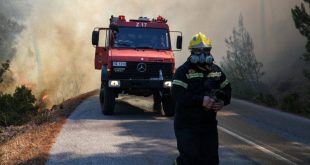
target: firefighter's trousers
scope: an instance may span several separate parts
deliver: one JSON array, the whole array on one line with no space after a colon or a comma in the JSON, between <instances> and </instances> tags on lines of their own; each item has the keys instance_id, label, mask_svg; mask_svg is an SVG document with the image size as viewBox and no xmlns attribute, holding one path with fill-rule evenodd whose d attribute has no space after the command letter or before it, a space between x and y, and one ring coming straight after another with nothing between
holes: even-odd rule
<instances>
[{"instance_id":1,"label":"firefighter's trousers","mask_svg":"<svg viewBox=\"0 0 310 165\"><path fill-rule=\"evenodd\" d=\"M177 141L177 146L180 155L177 157L176 162L177 165L218 165L219 163L218 148L218 135L217 126L216 125L212 126L211 126L204 131L195 131L187 129L181 129L175 128L175 133Z\"/></svg>"}]
</instances>

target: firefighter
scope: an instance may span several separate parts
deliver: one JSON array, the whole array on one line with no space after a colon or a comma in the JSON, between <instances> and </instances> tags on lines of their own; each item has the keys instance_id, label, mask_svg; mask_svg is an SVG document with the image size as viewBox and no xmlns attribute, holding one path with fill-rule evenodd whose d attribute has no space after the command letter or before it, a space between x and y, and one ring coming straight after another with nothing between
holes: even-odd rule
<instances>
[{"instance_id":1,"label":"firefighter","mask_svg":"<svg viewBox=\"0 0 310 165\"><path fill-rule=\"evenodd\" d=\"M212 46L211 40L207 39L205 35L201 33L198 33L190 40L189 47L191 54L185 63L177 69L173 79L172 94L173 99L176 101L176 112L174 122L174 128L177 141L177 146L179 154L174 164L181 165L212 165L219 164L218 147L218 136L216 114L220 110L226 105L230 103L231 95L231 86L225 75L221 70L214 62L213 56L210 53Z\"/></svg>"}]
</instances>

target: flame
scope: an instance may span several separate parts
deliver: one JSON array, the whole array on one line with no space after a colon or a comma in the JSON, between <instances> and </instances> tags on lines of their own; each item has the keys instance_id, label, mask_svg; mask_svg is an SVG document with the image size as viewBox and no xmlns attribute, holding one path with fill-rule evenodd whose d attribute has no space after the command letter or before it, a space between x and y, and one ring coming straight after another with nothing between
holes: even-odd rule
<instances>
[{"instance_id":1,"label":"flame","mask_svg":"<svg viewBox=\"0 0 310 165\"><path fill-rule=\"evenodd\" d=\"M42 101L45 101L48 97L48 95L46 94L42 97Z\"/></svg>"}]
</instances>

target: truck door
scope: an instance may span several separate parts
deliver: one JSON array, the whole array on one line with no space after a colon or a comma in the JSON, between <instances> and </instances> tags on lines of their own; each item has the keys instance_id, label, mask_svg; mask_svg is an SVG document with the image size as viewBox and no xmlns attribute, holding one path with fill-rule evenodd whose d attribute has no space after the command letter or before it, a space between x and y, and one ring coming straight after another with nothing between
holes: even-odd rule
<instances>
[{"instance_id":1,"label":"truck door","mask_svg":"<svg viewBox=\"0 0 310 165\"><path fill-rule=\"evenodd\" d=\"M102 67L102 65L106 65L108 64L109 48L109 29L107 28L95 28L92 34L92 45L96 48L95 51L95 69L99 69L99 71Z\"/></svg>"}]
</instances>

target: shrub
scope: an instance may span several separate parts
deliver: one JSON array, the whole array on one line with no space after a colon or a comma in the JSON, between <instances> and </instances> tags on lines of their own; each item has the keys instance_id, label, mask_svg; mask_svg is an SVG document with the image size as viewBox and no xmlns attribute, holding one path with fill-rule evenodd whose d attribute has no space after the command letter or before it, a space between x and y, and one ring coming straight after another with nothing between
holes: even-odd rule
<instances>
[{"instance_id":1,"label":"shrub","mask_svg":"<svg viewBox=\"0 0 310 165\"><path fill-rule=\"evenodd\" d=\"M47 109L46 110L37 114L37 115L32 118L32 120L35 124L39 125L45 123L49 121L51 121L52 117L52 113Z\"/></svg>"},{"instance_id":2,"label":"shrub","mask_svg":"<svg viewBox=\"0 0 310 165\"><path fill-rule=\"evenodd\" d=\"M284 95L283 101L281 105L281 109L286 110L291 112L300 113L301 106L299 105L301 105L299 99L299 95L297 93L293 92L294 93L290 93L285 96Z\"/></svg>"},{"instance_id":3,"label":"shrub","mask_svg":"<svg viewBox=\"0 0 310 165\"><path fill-rule=\"evenodd\" d=\"M20 125L26 123L30 121L33 115L36 115L38 107L37 108L34 104L36 100L30 89L29 89L24 86L20 86L22 87L17 87L13 95L9 94L0 94L0 125L3 126L16 125Z\"/></svg>"},{"instance_id":4,"label":"shrub","mask_svg":"<svg viewBox=\"0 0 310 165\"><path fill-rule=\"evenodd\" d=\"M278 101L276 99L272 94L268 93L261 93L257 95L255 99L256 101L261 103L267 106L276 107L278 105Z\"/></svg>"}]
</instances>

